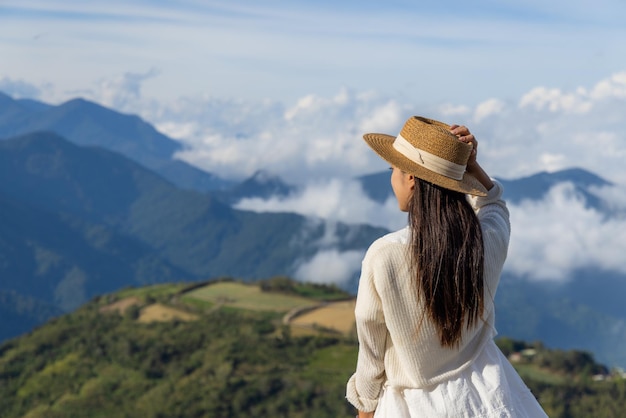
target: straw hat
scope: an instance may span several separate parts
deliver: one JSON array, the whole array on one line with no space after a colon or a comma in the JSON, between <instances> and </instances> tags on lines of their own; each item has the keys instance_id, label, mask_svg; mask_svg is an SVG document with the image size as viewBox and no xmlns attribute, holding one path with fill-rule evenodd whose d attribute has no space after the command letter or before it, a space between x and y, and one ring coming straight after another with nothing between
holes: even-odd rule
<instances>
[{"instance_id":1,"label":"straw hat","mask_svg":"<svg viewBox=\"0 0 626 418\"><path fill-rule=\"evenodd\" d=\"M364 134L364 139L371 148L386 161L398 168L421 179L444 188L478 196L486 196L487 192L484 186L469 174L465 170L473 146L460 141L455 135L450 132L450 126L441 122L417 116L413 116L407 120L399 135L395 137L390 135L375 133Z\"/></svg>"}]
</instances>

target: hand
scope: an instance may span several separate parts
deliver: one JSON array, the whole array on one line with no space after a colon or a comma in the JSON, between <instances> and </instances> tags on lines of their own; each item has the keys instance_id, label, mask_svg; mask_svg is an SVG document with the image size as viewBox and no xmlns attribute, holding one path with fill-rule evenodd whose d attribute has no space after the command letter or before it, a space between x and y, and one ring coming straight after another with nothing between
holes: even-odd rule
<instances>
[{"instance_id":1,"label":"hand","mask_svg":"<svg viewBox=\"0 0 626 418\"><path fill-rule=\"evenodd\" d=\"M493 186L493 183L487 174L477 162L477 153L478 143L473 134L471 134L468 128L464 126L452 125L450 129L450 132L457 136L460 141L471 144L473 148L467 163L466 171L473 176L489 191Z\"/></svg>"},{"instance_id":2,"label":"hand","mask_svg":"<svg viewBox=\"0 0 626 418\"><path fill-rule=\"evenodd\" d=\"M466 126L452 125L450 129L450 132L457 136L459 140L465 143L472 144L473 148L467 163L469 172L476 164L477 153L478 143L474 135L470 133L469 129Z\"/></svg>"},{"instance_id":3,"label":"hand","mask_svg":"<svg viewBox=\"0 0 626 418\"><path fill-rule=\"evenodd\" d=\"M359 411L357 417L358 418L373 418L374 416L374 411L370 412L367 412Z\"/></svg>"}]
</instances>

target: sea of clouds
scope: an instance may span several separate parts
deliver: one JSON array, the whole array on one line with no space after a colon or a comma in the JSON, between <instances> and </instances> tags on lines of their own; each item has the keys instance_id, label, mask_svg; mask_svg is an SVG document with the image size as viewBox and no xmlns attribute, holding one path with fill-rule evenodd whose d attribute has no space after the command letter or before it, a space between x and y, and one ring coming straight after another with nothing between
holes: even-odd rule
<instances>
[{"instance_id":1,"label":"sea of clouds","mask_svg":"<svg viewBox=\"0 0 626 418\"><path fill-rule=\"evenodd\" d=\"M462 97L455 103L428 103L424 99L411 103L377 93L342 89L329 98L311 94L289 104L271 100L247 101L207 96L185 97L166 104L141 96L141 84L156 74L151 70L144 74L127 74L99 82L94 88L66 97L48 85L35 86L25 82L0 77L0 90L17 97L31 97L50 102L58 102L79 95L126 113L138 114L169 136L181 142L185 149L176 157L228 179L242 179L263 168L300 187L292 196L264 199L246 199L236 205L245 210L294 212L327 222L365 223L395 230L406 224L406 215L399 211L393 198L382 204L372 201L361 189L355 177L384 170L388 167L360 139L365 132L397 133L408 116L417 114L468 126L479 139L479 159L492 176L509 179L572 167L584 168L612 182L613 186L592 190L612 211L610 215L592 208L567 184L558 185L542 200L509 205L513 229L506 270L533 280L566 281L574 270L585 267L596 267L626 274L623 254L626 247L626 123L626 72L616 73L591 85L565 91L547 86L535 87L517 99L488 98L475 105L464 104ZM297 276L304 280L342 282L359 270L362 251L341 252L331 247L322 248L313 259L296 261Z\"/></svg>"}]
</instances>

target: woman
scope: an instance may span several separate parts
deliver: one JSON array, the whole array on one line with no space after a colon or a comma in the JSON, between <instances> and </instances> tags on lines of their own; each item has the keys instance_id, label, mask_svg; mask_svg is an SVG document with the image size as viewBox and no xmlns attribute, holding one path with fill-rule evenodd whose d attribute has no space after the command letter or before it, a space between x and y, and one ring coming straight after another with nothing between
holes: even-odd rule
<instances>
[{"instance_id":1,"label":"woman","mask_svg":"<svg viewBox=\"0 0 626 418\"><path fill-rule=\"evenodd\" d=\"M397 137L381 134L365 134L364 139L375 152L392 165L391 182L400 210L408 212L409 226L375 241L368 250L363 261L355 311L359 344L357 368L347 385L347 399L358 409L360 417L546 417L541 407L494 343L494 296L507 251L510 233L509 214L502 198L502 186L486 174L476 160L477 141L466 127L446 124L417 116L409 119Z\"/></svg>"}]
</instances>

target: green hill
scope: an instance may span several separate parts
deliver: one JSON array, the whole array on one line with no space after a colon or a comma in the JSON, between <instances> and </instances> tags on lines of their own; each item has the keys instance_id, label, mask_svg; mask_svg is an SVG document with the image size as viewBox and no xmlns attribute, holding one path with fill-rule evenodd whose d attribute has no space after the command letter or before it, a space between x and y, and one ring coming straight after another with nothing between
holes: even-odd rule
<instances>
[{"instance_id":1,"label":"green hill","mask_svg":"<svg viewBox=\"0 0 626 418\"><path fill-rule=\"evenodd\" d=\"M252 285L229 281L190 284L169 284L127 289L97 298L71 313L58 318L24 336L9 341L0 346L0 409L3 417L228 417L251 416L294 417L348 417L354 412L344 399L345 383L355 367L357 347L353 332L344 333L325 328L303 336L296 336L285 316L300 306L327 306L329 301L342 300L348 295L333 287L297 283L284 278L277 278ZM587 353L551 351L536 343L531 345L503 338L499 343L504 352L516 360L514 364L552 417L617 417L626 407L626 381L611 375ZM277 302L267 305L268 295Z\"/></svg>"}]
</instances>

